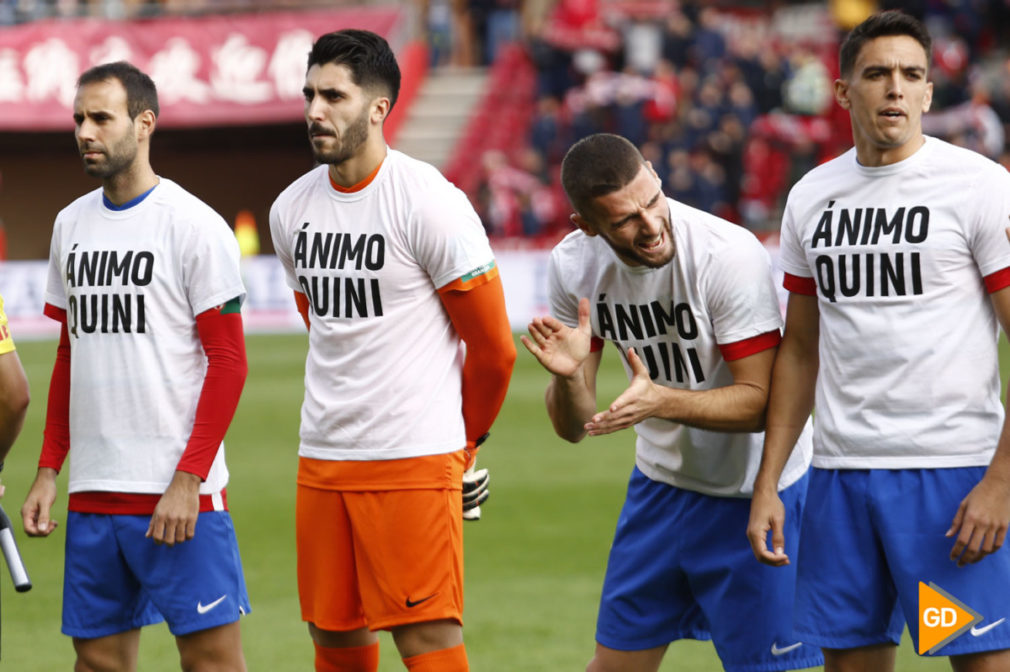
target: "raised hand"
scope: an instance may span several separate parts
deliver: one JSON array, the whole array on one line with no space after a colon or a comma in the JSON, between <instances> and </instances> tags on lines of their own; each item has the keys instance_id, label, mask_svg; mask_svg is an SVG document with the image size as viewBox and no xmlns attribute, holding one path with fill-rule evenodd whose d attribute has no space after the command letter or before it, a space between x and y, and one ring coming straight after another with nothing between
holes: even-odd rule
<instances>
[{"instance_id":1,"label":"raised hand","mask_svg":"<svg viewBox=\"0 0 1010 672\"><path fill-rule=\"evenodd\" d=\"M607 409L594 415L585 427L589 435L593 436L611 433L630 427L647 418L655 416L661 402L660 392L651 379L648 370L633 348L629 348L627 355L628 362L632 372L632 378L628 387Z\"/></svg>"},{"instance_id":2,"label":"raised hand","mask_svg":"<svg viewBox=\"0 0 1010 672\"><path fill-rule=\"evenodd\" d=\"M578 307L578 325L574 329L565 325L555 318L550 316L534 318L528 327L529 337L524 335L519 337L524 345L550 373L565 377L572 377L589 355L591 343L590 304L588 298L581 298Z\"/></svg>"}]
</instances>

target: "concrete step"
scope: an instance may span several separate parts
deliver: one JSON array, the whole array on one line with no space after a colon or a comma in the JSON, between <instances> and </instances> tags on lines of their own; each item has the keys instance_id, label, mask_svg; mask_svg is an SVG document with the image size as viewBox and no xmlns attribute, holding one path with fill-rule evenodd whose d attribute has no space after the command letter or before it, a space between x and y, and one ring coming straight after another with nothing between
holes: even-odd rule
<instances>
[{"instance_id":1,"label":"concrete step","mask_svg":"<svg viewBox=\"0 0 1010 672\"><path fill-rule=\"evenodd\" d=\"M476 106L484 95L488 71L484 68L463 68L443 67L431 71L422 86L397 137L395 148L419 159L431 163L441 169L448 159Z\"/></svg>"}]
</instances>

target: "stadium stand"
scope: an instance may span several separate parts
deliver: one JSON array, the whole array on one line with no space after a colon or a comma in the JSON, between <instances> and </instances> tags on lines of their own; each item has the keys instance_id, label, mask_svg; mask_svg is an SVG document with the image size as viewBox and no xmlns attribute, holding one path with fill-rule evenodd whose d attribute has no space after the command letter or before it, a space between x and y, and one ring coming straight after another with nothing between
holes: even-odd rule
<instances>
[{"instance_id":1,"label":"stadium stand","mask_svg":"<svg viewBox=\"0 0 1010 672\"><path fill-rule=\"evenodd\" d=\"M874 9L901 7L925 20L936 37L934 56L935 105L925 123L926 131L976 149L1010 166L1006 134L1010 111L1010 65L1006 53L1010 8L1006 3L876 3L838 2L825 4L767 3L711 3L658 0L559 0L544 20L526 31L521 44L534 69L536 85L525 143L497 107L493 117L478 115L456 151L451 176L478 204L489 233L497 238L533 235L544 245L568 231L567 210L557 186L558 165L565 148L583 136L605 130L631 138L658 170L668 195L764 233L776 230L784 196L793 181L811 167L852 146L847 116L834 102L832 82L836 75L838 36ZM507 126L509 145L480 144ZM517 55L505 52L495 67ZM514 92L525 74L509 84Z\"/></svg>"}]
</instances>

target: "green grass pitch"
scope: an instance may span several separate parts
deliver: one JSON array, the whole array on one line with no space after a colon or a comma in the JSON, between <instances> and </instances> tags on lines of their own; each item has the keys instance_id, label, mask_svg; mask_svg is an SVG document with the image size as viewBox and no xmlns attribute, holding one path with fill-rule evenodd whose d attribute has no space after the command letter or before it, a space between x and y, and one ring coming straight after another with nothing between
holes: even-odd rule
<instances>
[{"instance_id":1,"label":"green grass pitch","mask_svg":"<svg viewBox=\"0 0 1010 672\"><path fill-rule=\"evenodd\" d=\"M466 583L465 635L472 668L478 672L533 672L583 669L592 652L595 614L608 548L634 455L631 431L569 445L554 436L542 406L547 376L518 342L519 356L508 399L480 457L480 465L491 469L491 495L482 521L465 525ZM245 653L251 672L311 671L313 649L299 615L295 582L293 514L298 421L306 340L302 335L249 337L250 373L240 407L226 440L231 478L229 501L239 539L253 611L242 623ZM14 521L17 539L34 585L29 593L16 594L5 569L0 579L2 598L2 644L0 669L15 672L49 672L72 669L74 656L70 640L59 633L62 576L63 526L49 539L26 539L17 514L35 471L55 342L20 342L17 348L31 381L33 400L23 434L9 457L1 479L6 486L4 505ZM178 671L175 644L164 625L147 628L142 635L139 669L144 672ZM669 648L662 670L683 672L708 672L722 669L710 643L678 642ZM949 670L946 660L915 657L906 633L898 658L898 671ZM624 389L624 373L611 355L600 373L600 400L604 404ZM388 634L383 633L380 671L403 670ZM54 517L65 523L66 483L62 474Z\"/></svg>"}]
</instances>

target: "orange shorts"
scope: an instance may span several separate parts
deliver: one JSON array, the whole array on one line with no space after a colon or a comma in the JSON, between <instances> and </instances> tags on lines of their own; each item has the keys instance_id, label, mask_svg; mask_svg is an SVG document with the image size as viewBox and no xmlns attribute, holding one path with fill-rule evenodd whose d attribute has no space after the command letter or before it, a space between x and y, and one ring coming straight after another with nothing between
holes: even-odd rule
<instances>
[{"instance_id":1,"label":"orange shorts","mask_svg":"<svg viewBox=\"0 0 1010 672\"><path fill-rule=\"evenodd\" d=\"M297 570L302 619L326 630L344 631L367 627L374 631L416 622L447 619L462 623L463 590L462 502L460 492L465 452L461 451L447 454L395 460L360 462L300 459L296 508Z\"/></svg>"}]
</instances>

